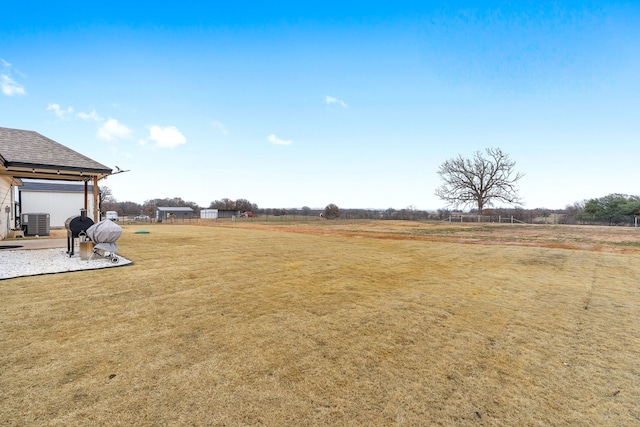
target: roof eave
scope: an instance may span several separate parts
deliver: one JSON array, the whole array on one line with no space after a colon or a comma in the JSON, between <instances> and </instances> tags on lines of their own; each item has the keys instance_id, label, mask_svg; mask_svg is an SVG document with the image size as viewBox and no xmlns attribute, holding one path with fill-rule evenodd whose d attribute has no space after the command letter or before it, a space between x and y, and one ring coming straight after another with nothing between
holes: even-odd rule
<instances>
[{"instance_id":1,"label":"roof eave","mask_svg":"<svg viewBox=\"0 0 640 427\"><path fill-rule=\"evenodd\" d=\"M112 173L112 169L108 168L87 168L70 166L66 166L43 164L16 162L5 162L4 166L9 170L17 170L15 171L24 170L33 170L52 171L70 173L86 173L104 175L109 175Z\"/></svg>"},{"instance_id":2,"label":"roof eave","mask_svg":"<svg viewBox=\"0 0 640 427\"><path fill-rule=\"evenodd\" d=\"M0 169L0 175L7 175L16 178L41 179L75 181L86 181L95 177L99 180L105 178L110 175L110 170L81 169L75 170L71 170L62 168L58 169L38 168L34 167L24 168L8 167L4 169Z\"/></svg>"}]
</instances>

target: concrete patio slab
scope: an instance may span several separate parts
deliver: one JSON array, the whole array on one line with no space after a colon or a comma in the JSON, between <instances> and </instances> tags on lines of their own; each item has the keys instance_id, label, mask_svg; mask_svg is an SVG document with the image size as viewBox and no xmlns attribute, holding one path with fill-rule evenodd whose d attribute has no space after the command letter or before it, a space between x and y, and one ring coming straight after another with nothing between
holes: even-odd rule
<instances>
[{"instance_id":1,"label":"concrete patio slab","mask_svg":"<svg viewBox=\"0 0 640 427\"><path fill-rule=\"evenodd\" d=\"M64 248L66 251L67 245L67 239L51 238L39 238L35 239L21 238L15 239L6 239L0 241L0 246L20 246L15 248L3 249L1 250L14 250L39 249ZM79 246L76 238L75 244L76 248Z\"/></svg>"}]
</instances>

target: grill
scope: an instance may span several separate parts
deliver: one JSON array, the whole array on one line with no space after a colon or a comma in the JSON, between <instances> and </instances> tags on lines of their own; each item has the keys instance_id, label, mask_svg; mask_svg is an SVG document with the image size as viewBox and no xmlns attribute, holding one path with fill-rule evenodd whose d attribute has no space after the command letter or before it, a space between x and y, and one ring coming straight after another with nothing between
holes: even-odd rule
<instances>
[{"instance_id":1,"label":"grill","mask_svg":"<svg viewBox=\"0 0 640 427\"><path fill-rule=\"evenodd\" d=\"M68 218L65 222L65 227L67 231L67 253L70 257L74 255L75 238L78 238L81 232L86 232L87 229L94 224L93 220L86 216L86 210L81 208L79 216L72 216Z\"/></svg>"}]
</instances>

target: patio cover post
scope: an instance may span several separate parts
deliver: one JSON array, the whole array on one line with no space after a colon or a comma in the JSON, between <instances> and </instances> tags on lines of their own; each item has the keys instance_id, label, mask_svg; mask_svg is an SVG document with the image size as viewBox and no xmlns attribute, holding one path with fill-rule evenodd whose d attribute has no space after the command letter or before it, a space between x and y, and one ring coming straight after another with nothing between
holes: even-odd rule
<instances>
[{"instance_id":1,"label":"patio cover post","mask_svg":"<svg viewBox=\"0 0 640 427\"><path fill-rule=\"evenodd\" d=\"M88 212L88 181L85 180L84 183L84 206L85 212Z\"/></svg>"},{"instance_id":2,"label":"patio cover post","mask_svg":"<svg viewBox=\"0 0 640 427\"><path fill-rule=\"evenodd\" d=\"M94 223L97 223L99 220L99 207L98 186L98 177L94 175L93 180L93 203Z\"/></svg>"}]
</instances>

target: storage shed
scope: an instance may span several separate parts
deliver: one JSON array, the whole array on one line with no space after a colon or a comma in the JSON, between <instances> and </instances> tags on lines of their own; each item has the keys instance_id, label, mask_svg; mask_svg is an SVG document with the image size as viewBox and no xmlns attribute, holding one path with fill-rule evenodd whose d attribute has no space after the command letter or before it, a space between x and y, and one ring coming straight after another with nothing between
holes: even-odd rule
<instances>
[{"instance_id":1,"label":"storage shed","mask_svg":"<svg viewBox=\"0 0 640 427\"><path fill-rule=\"evenodd\" d=\"M227 210L219 209L218 212L218 218L239 218L241 214L241 210Z\"/></svg>"},{"instance_id":2,"label":"storage shed","mask_svg":"<svg viewBox=\"0 0 640 427\"><path fill-rule=\"evenodd\" d=\"M84 187L83 183L51 181L30 181L24 180L22 185L16 188L18 195L17 199L21 214L33 212L44 212L50 214L50 226L53 228L60 228L64 227L66 219L71 216L76 215L79 210L84 207ZM89 203L86 215L93 218L93 205ZM93 185L88 185L88 193L93 195Z\"/></svg>"},{"instance_id":3,"label":"storage shed","mask_svg":"<svg viewBox=\"0 0 640 427\"><path fill-rule=\"evenodd\" d=\"M156 212L155 217L157 222L161 222L169 220L181 220L190 219L194 218L194 210L189 207L156 207Z\"/></svg>"},{"instance_id":4,"label":"storage shed","mask_svg":"<svg viewBox=\"0 0 640 427\"><path fill-rule=\"evenodd\" d=\"M218 217L218 209L201 209L200 212L200 218L203 219L217 219Z\"/></svg>"}]
</instances>

